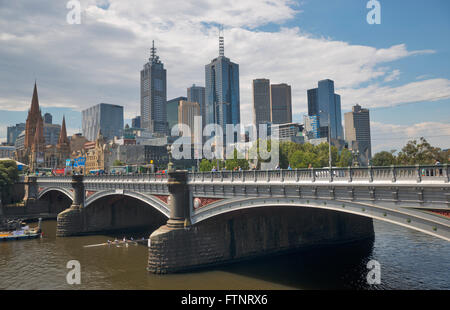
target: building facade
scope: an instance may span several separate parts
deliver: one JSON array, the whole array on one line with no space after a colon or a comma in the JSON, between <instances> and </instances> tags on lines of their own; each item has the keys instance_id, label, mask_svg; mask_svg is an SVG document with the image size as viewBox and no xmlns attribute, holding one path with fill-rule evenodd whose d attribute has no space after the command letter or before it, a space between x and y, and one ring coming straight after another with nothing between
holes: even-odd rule
<instances>
[{"instance_id":1,"label":"building facade","mask_svg":"<svg viewBox=\"0 0 450 310\"><path fill-rule=\"evenodd\" d=\"M259 130L259 124L265 124L271 122L271 116L270 93L270 79L254 79L252 84L253 88L253 122L257 130Z\"/></svg>"},{"instance_id":2,"label":"building facade","mask_svg":"<svg viewBox=\"0 0 450 310\"><path fill-rule=\"evenodd\" d=\"M204 128L206 122L205 121L206 117L205 94L205 87L200 86L196 86L195 84L193 85L187 89L187 98L186 100L190 102L197 102L199 105L201 113L202 119L202 128Z\"/></svg>"},{"instance_id":3,"label":"building facade","mask_svg":"<svg viewBox=\"0 0 450 310\"><path fill-rule=\"evenodd\" d=\"M235 125L240 124L240 101L239 78L239 65L233 62L228 58L224 56L223 37L220 37L220 42L219 57L213 59L210 63L205 66L205 93L206 109L205 113L206 117L206 125L211 124L218 124L222 129L225 137L227 124L231 124Z\"/></svg>"},{"instance_id":4,"label":"building facade","mask_svg":"<svg viewBox=\"0 0 450 310\"><path fill-rule=\"evenodd\" d=\"M272 84L270 87L270 100L271 120L272 124L279 124L292 123L292 107L291 86L284 83L282 84Z\"/></svg>"},{"instance_id":5,"label":"building facade","mask_svg":"<svg viewBox=\"0 0 450 310\"><path fill-rule=\"evenodd\" d=\"M171 135L171 131L174 126L175 126L179 123L178 114L178 108L181 100L188 101L187 97L177 97L167 101L166 108L167 114L168 130L168 134Z\"/></svg>"},{"instance_id":6,"label":"building facade","mask_svg":"<svg viewBox=\"0 0 450 310\"><path fill-rule=\"evenodd\" d=\"M19 123L14 126L11 126L7 127L7 144L11 146L14 145L15 145L17 137L25 130L25 123Z\"/></svg>"},{"instance_id":7,"label":"building facade","mask_svg":"<svg viewBox=\"0 0 450 310\"><path fill-rule=\"evenodd\" d=\"M141 127L148 130L153 133L163 135L167 135L168 130L166 106L167 98L167 73L164 65L156 54L156 49L153 44L151 51L151 56L140 73L141 88L140 92L141 104Z\"/></svg>"},{"instance_id":8,"label":"building facade","mask_svg":"<svg viewBox=\"0 0 450 310\"><path fill-rule=\"evenodd\" d=\"M344 117L345 119L345 140L347 141L349 148L359 153L359 160L362 165L367 165L371 158L371 144L370 121L369 109L363 109L360 105L356 104L356 105L352 107L352 111L345 113Z\"/></svg>"},{"instance_id":9,"label":"building facade","mask_svg":"<svg viewBox=\"0 0 450 310\"><path fill-rule=\"evenodd\" d=\"M340 95L334 93L334 82L329 79L318 81L318 88L308 90L307 94L308 100L308 116L319 115L319 132L321 138L328 138L329 133L331 140L342 140L344 139L342 123L341 108L341 100Z\"/></svg>"},{"instance_id":10,"label":"building facade","mask_svg":"<svg viewBox=\"0 0 450 310\"><path fill-rule=\"evenodd\" d=\"M83 134L88 140L92 141L96 140L99 131L101 131L103 136L106 140L112 139L116 136L121 137L123 133L124 123L124 119L123 106L104 103L101 103L82 111L82 128Z\"/></svg>"},{"instance_id":11,"label":"building facade","mask_svg":"<svg viewBox=\"0 0 450 310\"><path fill-rule=\"evenodd\" d=\"M141 116L136 116L136 117L132 119L132 128L141 128Z\"/></svg>"},{"instance_id":12,"label":"building facade","mask_svg":"<svg viewBox=\"0 0 450 310\"><path fill-rule=\"evenodd\" d=\"M195 136L195 117L201 115L201 111L200 106L197 102L192 102L181 100L178 109L178 116L179 124L184 124L188 126L190 128L191 142L194 143L196 137Z\"/></svg>"}]
</instances>

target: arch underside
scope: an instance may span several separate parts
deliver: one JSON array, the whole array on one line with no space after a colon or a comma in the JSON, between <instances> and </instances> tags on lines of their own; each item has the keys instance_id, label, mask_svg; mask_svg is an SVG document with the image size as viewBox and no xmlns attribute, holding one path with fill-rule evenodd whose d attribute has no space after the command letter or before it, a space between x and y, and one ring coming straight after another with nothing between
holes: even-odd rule
<instances>
[{"instance_id":1,"label":"arch underside","mask_svg":"<svg viewBox=\"0 0 450 310\"><path fill-rule=\"evenodd\" d=\"M168 206L160 200L156 198L149 195L144 194L126 190L119 190L121 191L113 190L103 191L97 192L86 199L84 206L87 208L100 199L108 197L112 197L118 195L133 198L143 202L150 207L151 207L158 211L168 218L169 218L170 214L170 210Z\"/></svg>"},{"instance_id":2,"label":"arch underside","mask_svg":"<svg viewBox=\"0 0 450 310\"><path fill-rule=\"evenodd\" d=\"M245 198L225 199L210 204L200 209L193 211L191 217L191 223L196 224L213 217L228 213L233 211L270 206L274 207L281 206L286 206L332 210L338 212L343 212L368 217L398 225L422 232L445 240L450 241L450 220L410 208L404 207L385 207L374 204L365 203L343 200L309 199L282 197L272 197L270 198Z\"/></svg>"},{"instance_id":3,"label":"arch underside","mask_svg":"<svg viewBox=\"0 0 450 310\"><path fill-rule=\"evenodd\" d=\"M67 197L72 201L73 201L73 195L71 191L67 189L59 187L47 187L38 193L37 197L38 201L40 199L46 194L53 191L58 192L63 194Z\"/></svg>"}]
</instances>

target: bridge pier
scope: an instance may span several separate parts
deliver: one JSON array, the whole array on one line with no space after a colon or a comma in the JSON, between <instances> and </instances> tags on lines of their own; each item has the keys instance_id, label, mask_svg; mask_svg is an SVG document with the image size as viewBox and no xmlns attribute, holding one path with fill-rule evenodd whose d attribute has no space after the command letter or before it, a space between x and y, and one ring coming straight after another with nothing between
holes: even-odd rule
<instances>
[{"instance_id":1,"label":"bridge pier","mask_svg":"<svg viewBox=\"0 0 450 310\"><path fill-rule=\"evenodd\" d=\"M38 192L37 177L35 176L26 176L24 180L25 193L24 197L24 201L25 205L35 203L37 199Z\"/></svg>"},{"instance_id":2,"label":"bridge pier","mask_svg":"<svg viewBox=\"0 0 450 310\"><path fill-rule=\"evenodd\" d=\"M371 241L374 236L373 223L371 218L327 210L297 207L268 206L250 209L245 209L224 214L193 225L184 229L172 229L166 225L155 231L150 237L148 268L150 272L161 274L189 271L195 269L231 263L263 256L280 254L304 250L308 248L340 244L364 240Z\"/></svg>"},{"instance_id":3,"label":"bridge pier","mask_svg":"<svg viewBox=\"0 0 450 310\"><path fill-rule=\"evenodd\" d=\"M66 236L77 235L83 232L85 228L85 212L83 212L85 193L83 181L83 175L73 175L71 184L74 193L73 198L73 202L71 206L67 209L60 213L57 217L57 236L61 237Z\"/></svg>"}]
</instances>

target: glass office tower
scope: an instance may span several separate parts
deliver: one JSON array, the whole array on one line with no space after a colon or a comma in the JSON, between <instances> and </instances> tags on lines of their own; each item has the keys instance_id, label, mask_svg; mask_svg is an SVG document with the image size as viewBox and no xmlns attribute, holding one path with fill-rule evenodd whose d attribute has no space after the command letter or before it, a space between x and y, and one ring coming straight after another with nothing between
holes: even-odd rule
<instances>
[{"instance_id":1,"label":"glass office tower","mask_svg":"<svg viewBox=\"0 0 450 310\"><path fill-rule=\"evenodd\" d=\"M153 46L151 50L151 56L148 63L145 64L143 69L140 74L141 86L141 127L150 131L150 132L162 135L166 135L168 131L166 108L167 94L167 74L164 65L156 54L156 49L153 42Z\"/></svg>"},{"instance_id":2,"label":"glass office tower","mask_svg":"<svg viewBox=\"0 0 450 310\"><path fill-rule=\"evenodd\" d=\"M226 134L226 124L240 124L240 103L239 80L239 65L230 61L230 59L224 56L223 49L223 41L221 41L219 56L211 61L211 63L205 66L205 99L206 103L205 110L206 125L213 123L220 125L223 129L224 135ZM235 142L237 136L235 133Z\"/></svg>"}]
</instances>

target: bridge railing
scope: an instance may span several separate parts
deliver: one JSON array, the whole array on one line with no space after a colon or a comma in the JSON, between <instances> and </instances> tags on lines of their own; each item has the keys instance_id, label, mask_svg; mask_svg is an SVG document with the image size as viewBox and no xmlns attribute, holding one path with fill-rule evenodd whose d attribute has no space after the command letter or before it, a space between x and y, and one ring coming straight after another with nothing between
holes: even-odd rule
<instances>
[{"instance_id":1,"label":"bridge railing","mask_svg":"<svg viewBox=\"0 0 450 310\"><path fill-rule=\"evenodd\" d=\"M313 182L320 181L346 181L350 182L365 181L373 182L382 181L394 182L403 181L413 181L420 182L423 180L432 180L436 181L449 182L449 174L448 165L426 166L418 166L401 166L379 167L359 167L331 168L319 168L284 170L272 170L228 171L196 172L189 174L188 181L195 182L207 181L216 182L224 181L231 182L240 182L263 181L268 182L272 181L285 182L290 182L309 181Z\"/></svg>"},{"instance_id":2,"label":"bridge railing","mask_svg":"<svg viewBox=\"0 0 450 310\"><path fill-rule=\"evenodd\" d=\"M312 182L321 181L346 181L350 182L365 181L373 182L382 181L394 182L409 181L414 181L418 182L427 181L436 181L445 183L449 183L449 167L446 165L424 166L417 165L413 166L367 167L359 167L331 168L319 168L284 170L261 170L239 171L226 171L194 172L188 174L188 182L199 182L203 181L212 182L268 182L272 181L283 182L301 182L308 181ZM82 179L86 182L165 182L169 179L167 174L153 173L148 174L143 174L86 176ZM39 176L36 181L45 183L54 182L71 182L72 176Z\"/></svg>"}]
</instances>

